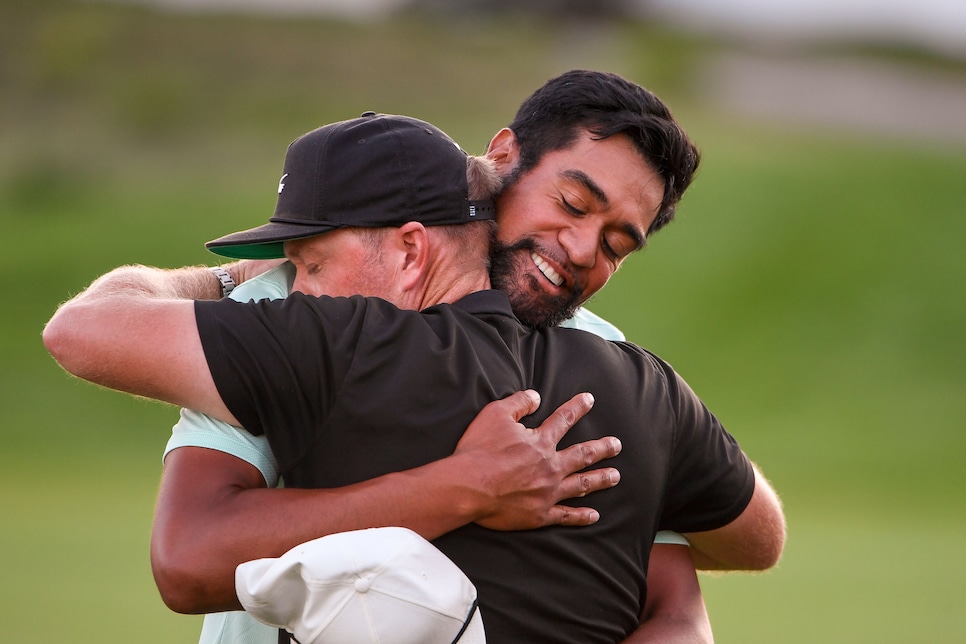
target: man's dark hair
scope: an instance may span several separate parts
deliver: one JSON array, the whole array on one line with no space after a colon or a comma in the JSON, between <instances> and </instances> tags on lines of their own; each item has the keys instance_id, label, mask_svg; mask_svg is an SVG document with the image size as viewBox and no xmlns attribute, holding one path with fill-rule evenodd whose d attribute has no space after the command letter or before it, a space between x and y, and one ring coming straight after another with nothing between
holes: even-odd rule
<instances>
[{"instance_id":1,"label":"man's dark hair","mask_svg":"<svg viewBox=\"0 0 966 644\"><path fill-rule=\"evenodd\" d=\"M700 156L696 147L673 117L668 107L652 92L613 73L581 70L572 70L552 79L525 100L509 127L515 134L520 150L520 162L514 177L519 176L536 166L545 153L570 147L584 129L601 140L617 134L625 134L631 139L642 156L664 180L664 195L657 216L647 232L656 232L673 219L675 208L692 180L699 163Z\"/></svg>"}]
</instances>

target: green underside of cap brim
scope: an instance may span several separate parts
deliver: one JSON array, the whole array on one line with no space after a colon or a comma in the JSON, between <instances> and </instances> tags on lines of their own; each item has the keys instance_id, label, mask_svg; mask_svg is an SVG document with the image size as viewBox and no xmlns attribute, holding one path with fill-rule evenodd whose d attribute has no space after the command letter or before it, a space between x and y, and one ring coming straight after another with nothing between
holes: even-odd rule
<instances>
[{"instance_id":1,"label":"green underside of cap brim","mask_svg":"<svg viewBox=\"0 0 966 644\"><path fill-rule=\"evenodd\" d=\"M256 244L246 244L223 246L208 246L208 250L215 254L234 259L280 259L285 258L283 242L268 242Z\"/></svg>"}]
</instances>

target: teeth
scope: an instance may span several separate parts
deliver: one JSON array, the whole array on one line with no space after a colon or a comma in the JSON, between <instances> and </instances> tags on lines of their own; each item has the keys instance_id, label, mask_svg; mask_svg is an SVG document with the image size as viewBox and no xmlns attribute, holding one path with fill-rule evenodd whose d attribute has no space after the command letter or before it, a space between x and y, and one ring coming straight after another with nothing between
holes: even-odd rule
<instances>
[{"instance_id":1,"label":"teeth","mask_svg":"<svg viewBox=\"0 0 966 644\"><path fill-rule=\"evenodd\" d=\"M531 251L531 257L536 266L545 277L556 286L560 286L564 283L564 279L553 269L549 265L544 259L534 252Z\"/></svg>"}]
</instances>

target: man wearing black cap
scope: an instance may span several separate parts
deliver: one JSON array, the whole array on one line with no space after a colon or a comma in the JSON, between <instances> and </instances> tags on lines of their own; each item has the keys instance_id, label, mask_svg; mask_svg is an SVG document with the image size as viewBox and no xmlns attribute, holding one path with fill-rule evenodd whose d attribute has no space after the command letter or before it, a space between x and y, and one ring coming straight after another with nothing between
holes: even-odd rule
<instances>
[{"instance_id":1,"label":"man wearing black cap","mask_svg":"<svg viewBox=\"0 0 966 644\"><path fill-rule=\"evenodd\" d=\"M595 438L614 430L623 441L621 486L596 495L602 520L578 532L552 528L508 535L470 524L435 541L478 585L490 641L617 641L632 631L641 612L646 558L657 527L710 532L698 538L698 554L724 567L769 567L778 559L784 528L776 499L728 435L666 364L629 344L613 345L570 330L529 331L511 315L505 295L486 289L486 224L452 224L480 218L483 204L471 204L456 167L465 168L465 157L454 157L444 182L412 181L426 160L404 153L431 130L414 131L409 120L369 117L312 133L299 166L315 167L291 217L284 211L279 224L300 226L292 220L323 220L334 231L316 237L310 253L297 241L285 246L290 260L309 274L341 256L373 250L378 294L413 311L402 311L380 300L358 298L319 299L294 294L283 303L183 302L146 294L142 284L127 291L107 277L60 309L44 332L48 348L69 371L102 384L196 408L268 436L289 486L333 488L436 461L450 454L478 408L520 389L535 388L554 406L589 388L603 404L577 426L568 440ZM350 191L336 197L318 179L332 168L350 165L357 149L393 147L407 173L386 176L387 190L398 210L373 220L366 196ZM598 186L603 196L625 188L617 175ZM662 192L639 193L649 211L657 212ZM247 237L243 243L278 243L277 227L270 227L267 238ZM358 226L394 226L372 236L354 230ZM460 206L452 215L434 211L441 203ZM748 521L763 521L768 530L748 531ZM426 192L409 190L401 179L426 186ZM566 281L557 269L543 267L541 273ZM648 171L642 159L631 173Z\"/></svg>"},{"instance_id":2,"label":"man wearing black cap","mask_svg":"<svg viewBox=\"0 0 966 644\"><path fill-rule=\"evenodd\" d=\"M488 153L510 185L498 208L501 241L493 274L496 285L509 294L515 312L530 323L545 324L568 317L561 324L587 330L609 339L624 340L619 330L585 309L572 307L598 290L628 252L640 246L642 237L655 231L672 219L674 206L690 182L697 163L697 153L664 104L646 89L610 73L575 70L552 79L524 102L512 124L495 135ZM277 465L264 440L220 425L189 410L178 424L166 450L166 474L162 489L181 481L181 494L164 495L158 509L155 534L174 534L166 543L181 543L175 536L206 522L212 511L198 502L200 484L214 485L207 496L213 503L239 484L230 474L236 469L258 468L251 484L273 486L278 479ZM614 214L627 206L613 196L602 202L582 171L566 157L586 162L596 151L588 148L594 137L606 138L625 133L638 149L630 153L631 161L642 155L663 179L664 194L658 215L645 230ZM710 639L710 629L691 559L686 546L661 544L652 550L647 615L660 615L661 619L649 619L646 631L667 642L661 620L676 627L692 624L691 635ZM284 266L241 286L234 296L241 300L287 296L293 279ZM214 632L223 637L202 637L206 644L240 639L232 629L232 614L206 617L204 635ZM229 291L206 292L212 277L201 270L199 297L217 297ZM227 267L239 283L248 267L244 263ZM238 249L226 244L212 249L234 257ZM682 543L674 534L660 533L659 540ZM235 284L223 269L218 268L230 288ZM620 149L613 157L620 163L627 152ZM576 521L580 512L569 511L569 520ZM208 605L196 605L190 610L209 610ZM194 521L189 519L189 507L196 508ZM222 460L218 451L236 457ZM622 233L636 228L636 234L630 237ZM205 550L219 551L217 544Z\"/></svg>"}]
</instances>

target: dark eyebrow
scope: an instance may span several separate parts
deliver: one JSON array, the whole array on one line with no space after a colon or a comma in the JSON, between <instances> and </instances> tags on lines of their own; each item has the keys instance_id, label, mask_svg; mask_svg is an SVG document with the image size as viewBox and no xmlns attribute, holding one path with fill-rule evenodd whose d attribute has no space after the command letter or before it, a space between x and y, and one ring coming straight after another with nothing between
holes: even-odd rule
<instances>
[{"instance_id":1,"label":"dark eyebrow","mask_svg":"<svg viewBox=\"0 0 966 644\"><path fill-rule=\"evenodd\" d=\"M569 169L561 172L560 174L563 178L580 184L587 190L605 207L609 205L609 200L606 194L596 181L584 172L576 169ZM635 246L634 251L642 250L646 243L646 236L636 227L631 224L625 223L621 227L624 232L632 239Z\"/></svg>"},{"instance_id":2,"label":"dark eyebrow","mask_svg":"<svg viewBox=\"0 0 966 644\"><path fill-rule=\"evenodd\" d=\"M591 177L581 170L572 169L570 170L565 170L560 173L563 178L572 181L579 183L586 189L600 202L605 206L609 205L609 200L606 194L603 190Z\"/></svg>"}]
</instances>

